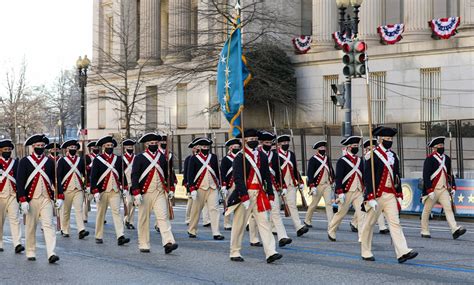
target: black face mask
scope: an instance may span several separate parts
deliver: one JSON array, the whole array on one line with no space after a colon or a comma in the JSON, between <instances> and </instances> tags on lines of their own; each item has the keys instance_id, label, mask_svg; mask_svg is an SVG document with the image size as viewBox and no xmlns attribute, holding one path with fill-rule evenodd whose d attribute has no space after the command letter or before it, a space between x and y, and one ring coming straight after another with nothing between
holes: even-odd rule
<instances>
[{"instance_id":1,"label":"black face mask","mask_svg":"<svg viewBox=\"0 0 474 285\"><path fill-rule=\"evenodd\" d=\"M98 149L93 149L92 152L97 155L98 153L99 155L100 150Z\"/></svg>"},{"instance_id":2,"label":"black face mask","mask_svg":"<svg viewBox=\"0 0 474 285\"><path fill-rule=\"evenodd\" d=\"M282 145L281 147L283 151L288 151L289 149L289 145Z\"/></svg>"},{"instance_id":3,"label":"black face mask","mask_svg":"<svg viewBox=\"0 0 474 285\"><path fill-rule=\"evenodd\" d=\"M2 156L5 160L7 160L11 157L11 153L13 152L4 152L3 151Z\"/></svg>"},{"instance_id":4,"label":"black face mask","mask_svg":"<svg viewBox=\"0 0 474 285\"><path fill-rule=\"evenodd\" d=\"M248 141L247 144L249 148L253 149L257 148L259 143L257 142L259 141Z\"/></svg>"},{"instance_id":5,"label":"black face mask","mask_svg":"<svg viewBox=\"0 0 474 285\"><path fill-rule=\"evenodd\" d=\"M232 148L232 153L236 154L241 150L239 149L234 148L233 150Z\"/></svg>"},{"instance_id":6,"label":"black face mask","mask_svg":"<svg viewBox=\"0 0 474 285\"><path fill-rule=\"evenodd\" d=\"M149 145L148 148L149 151L153 153L155 153L158 149L158 145Z\"/></svg>"},{"instance_id":7,"label":"black face mask","mask_svg":"<svg viewBox=\"0 0 474 285\"><path fill-rule=\"evenodd\" d=\"M38 156L43 154L45 149L46 148L36 147L38 148L34 148L35 155L36 153Z\"/></svg>"},{"instance_id":8,"label":"black face mask","mask_svg":"<svg viewBox=\"0 0 474 285\"><path fill-rule=\"evenodd\" d=\"M358 147L353 147L355 148L351 148L350 152L354 155L356 155L358 153L359 149Z\"/></svg>"},{"instance_id":9,"label":"black face mask","mask_svg":"<svg viewBox=\"0 0 474 285\"><path fill-rule=\"evenodd\" d=\"M444 146L443 148L437 148L437 152L441 155L443 155L445 151L445 150Z\"/></svg>"},{"instance_id":10,"label":"black face mask","mask_svg":"<svg viewBox=\"0 0 474 285\"><path fill-rule=\"evenodd\" d=\"M389 149L392 147L393 143L392 141L387 141L383 140L382 143L383 147L388 150Z\"/></svg>"},{"instance_id":11,"label":"black face mask","mask_svg":"<svg viewBox=\"0 0 474 285\"><path fill-rule=\"evenodd\" d=\"M69 152L70 155L72 156L76 155L77 151L76 149L70 149Z\"/></svg>"},{"instance_id":12,"label":"black face mask","mask_svg":"<svg viewBox=\"0 0 474 285\"><path fill-rule=\"evenodd\" d=\"M127 149L126 152L130 154L133 154L133 149Z\"/></svg>"},{"instance_id":13,"label":"black face mask","mask_svg":"<svg viewBox=\"0 0 474 285\"><path fill-rule=\"evenodd\" d=\"M164 149L166 149L167 145L168 144L161 144L161 148Z\"/></svg>"},{"instance_id":14,"label":"black face mask","mask_svg":"<svg viewBox=\"0 0 474 285\"><path fill-rule=\"evenodd\" d=\"M109 155L111 155L113 152L113 148L105 148L104 152Z\"/></svg>"},{"instance_id":15,"label":"black face mask","mask_svg":"<svg viewBox=\"0 0 474 285\"><path fill-rule=\"evenodd\" d=\"M209 153L209 149L202 149L201 151L206 157Z\"/></svg>"},{"instance_id":16,"label":"black face mask","mask_svg":"<svg viewBox=\"0 0 474 285\"><path fill-rule=\"evenodd\" d=\"M324 156L326 154L326 150L319 150L319 154L322 156Z\"/></svg>"},{"instance_id":17,"label":"black face mask","mask_svg":"<svg viewBox=\"0 0 474 285\"><path fill-rule=\"evenodd\" d=\"M262 145L262 147L265 151L269 152L267 151L270 151L272 146L270 145Z\"/></svg>"}]
</instances>

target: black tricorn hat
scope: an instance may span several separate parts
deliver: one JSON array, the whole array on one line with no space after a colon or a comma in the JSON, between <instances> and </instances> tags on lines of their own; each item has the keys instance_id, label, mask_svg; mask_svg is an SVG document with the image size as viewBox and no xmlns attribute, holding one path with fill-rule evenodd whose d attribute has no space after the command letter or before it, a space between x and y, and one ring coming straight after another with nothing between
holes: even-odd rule
<instances>
[{"instance_id":1,"label":"black tricorn hat","mask_svg":"<svg viewBox=\"0 0 474 285\"><path fill-rule=\"evenodd\" d=\"M2 139L4 140L0 140L0 148L9 147L13 149L14 149L14 143L13 145L12 140L8 139Z\"/></svg>"},{"instance_id":2,"label":"black tricorn hat","mask_svg":"<svg viewBox=\"0 0 474 285\"><path fill-rule=\"evenodd\" d=\"M31 136L25 141L24 145L27 146L31 145L35 143L42 142L46 144L49 144L49 139L43 134L35 134Z\"/></svg>"},{"instance_id":3,"label":"black tricorn hat","mask_svg":"<svg viewBox=\"0 0 474 285\"><path fill-rule=\"evenodd\" d=\"M341 144L345 146L353 144L359 144L362 138L363 137L357 136L351 136L347 138L342 140L341 143Z\"/></svg>"},{"instance_id":4,"label":"black tricorn hat","mask_svg":"<svg viewBox=\"0 0 474 285\"><path fill-rule=\"evenodd\" d=\"M277 137L277 142L279 143L289 141L291 140L290 136L285 134L286 135L281 135Z\"/></svg>"},{"instance_id":5,"label":"black tricorn hat","mask_svg":"<svg viewBox=\"0 0 474 285\"><path fill-rule=\"evenodd\" d=\"M433 147L439 144L444 144L445 142L446 137L442 136L441 137L437 137L432 139L428 144L428 147Z\"/></svg>"},{"instance_id":6,"label":"black tricorn hat","mask_svg":"<svg viewBox=\"0 0 474 285\"><path fill-rule=\"evenodd\" d=\"M258 131L255 129L251 128L249 129L245 129L244 132L244 136L245 138L250 137L258 137ZM235 137L238 138L242 138L242 133L240 133Z\"/></svg>"},{"instance_id":7,"label":"black tricorn hat","mask_svg":"<svg viewBox=\"0 0 474 285\"><path fill-rule=\"evenodd\" d=\"M327 141L324 140L316 142L313 146L313 149L317 149L322 146L327 146Z\"/></svg>"},{"instance_id":8,"label":"black tricorn hat","mask_svg":"<svg viewBox=\"0 0 474 285\"><path fill-rule=\"evenodd\" d=\"M104 144L109 143L113 143L114 147L117 147L118 144L116 140L110 134L99 139L96 144L98 147L102 147Z\"/></svg>"},{"instance_id":9,"label":"black tricorn hat","mask_svg":"<svg viewBox=\"0 0 474 285\"><path fill-rule=\"evenodd\" d=\"M138 141L138 143L145 143L151 141L161 141L161 136L159 134L153 133L145 133Z\"/></svg>"},{"instance_id":10,"label":"black tricorn hat","mask_svg":"<svg viewBox=\"0 0 474 285\"><path fill-rule=\"evenodd\" d=\"M125 139L122 143L123 146L134 146L136 143L136 141L131 139Z\"/></svg>"},{"instance_id":11,"label":"black tricorn hat","mask_svg":"<svg viewBox=\"0 0 474 285\"><path fill-rule=\"evenodd\" d=\"M45 148L45 149L49 149L48 150L56 148L59 149L61 148L61 145L59 143L55 142L50 142L52 143L47 144Z\"/></svg>"},{"instance_id":12,"label":"black tricorn hat","mask_svg":"<svg viewBox=\"0 0 474 285\"><path fill-rule=\"evenodd\" d=\"M213 143L214 142L210 139L205 137L200 137L202 138L199 138L194 141L194 145L204 146L208 145L212 145Z\"/></svg>"},{"instance_id":13,"label":"black tricorn hat","mask_svg":"<svg viewBox=\"0 0 474 285\"><path fill-rule=\"evenodd\" d=\"M77 140L67 140L69 141L65 141L60 147L61 149L65 149L70 146L75 145L76 145L78 150L80 149L80 145Z\"/></svg>"},{"instance_id":14,"label":"black tricorn hat","mask_svg":"<svg viewBox=\"0 0 474 285\"><path fill-rule=\"evenodd\" d=\"M275 139L275 135L273 133L266 131L259 131L258 134L258 140L263 141L273 141Z\"/></svg>"},{"instance_id":15,"label":"black tricorn hat","mask_svg":"<svg viewBox=\"0 0 474 285\"><path fill-rule=\"evenodd\" d=\"M230 147L232 145L240 145L241 147L241 140L236 138L234 138L229 140L225 143L225 147Z\"/></svg>"},{"instance_id":16,"label":"black tricorn hat","mask_svg":"<svg viewBox=\"0 0 474 285\"><path fill-rule=\"evenodd\" d=\"M86 146L87 148L96 147L97 141L90 141Z\"/></svg>"},{"instance_id":17,"label":"black tricorn hat","mask_svg":"<svg viewBox=\"0 0 474 285\"><path fill-rule=\"evenodd\" d=\"M373 134L373 136L384 137L392 137L396 135L398 131L397 130L396 128L392 128L381 126L374 128L372 132Z\"/></svg>"},{"instance_id":18,"label":"black tricorn hat","mask_svg":"<svg viewBox=\"0 0 474 285\"><path fill-rule=\"evenodd\" d=\"M363 147L366 148L370 146L370 139L369 139L365 141L364 140ZM373 146L377 146L378 143L376 139L372 139L372 144Z\"/></svg>"}]
</instances>

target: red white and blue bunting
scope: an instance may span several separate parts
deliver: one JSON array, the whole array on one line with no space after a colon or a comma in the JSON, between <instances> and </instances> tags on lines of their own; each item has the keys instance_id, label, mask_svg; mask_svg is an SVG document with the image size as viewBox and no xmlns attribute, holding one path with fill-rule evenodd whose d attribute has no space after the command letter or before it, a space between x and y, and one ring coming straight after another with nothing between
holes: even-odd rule
<instances>
[{"instance_id":1,"label":"red white and blue bunting","mask_svg":"<svg viewBox=\"0 0 474 285\"><path fill-rule=\"evenodd\" d=\"M446 18L434 19L428 22L428 23L432 30L432 37L435 39L448 39L452 36L453 36L457 33L457 29L460 24L461 19L459 18L461 17L448 17L450 18Z\"/></svg>"},{"instance_id":2,"label":"red white and blue bunting","mask_svg":"<svg viewBox=\"0 0 474 285\"><path fill-rule=\"evenodd\" d=\"M300 36L292 39L293 44L296 50L296 53L302 54L306 54L311 48L312 38L311 36Z\"/></svg>"},{"instance_id":3,"label":"red white and blue bunting","mask_svg":"<svg viewBox=\"0 0 474 285\"><path fill-rule=\"evenodd\" d=\"M404 31L404 24L396 24L392 25L378 26L377 30L381 38L381 43L383 44L392 45L400 41L403 37L402 38L402 34Z\"/></svg>"},{"instance_id":4,"label":"red white and blue bunting","mask_svg":"<svg viewBox=\"0 0 474 285\"><path fill-rule=\"evenodd\" d=\"M333 38L335 42L335 48L338 49L342 49L342 46L347 42L348 42L353 39L353 35L350 40L347 38L347 34L342 34L339 32L334 32L332 35Z\"/></svg>"}]
</instances>

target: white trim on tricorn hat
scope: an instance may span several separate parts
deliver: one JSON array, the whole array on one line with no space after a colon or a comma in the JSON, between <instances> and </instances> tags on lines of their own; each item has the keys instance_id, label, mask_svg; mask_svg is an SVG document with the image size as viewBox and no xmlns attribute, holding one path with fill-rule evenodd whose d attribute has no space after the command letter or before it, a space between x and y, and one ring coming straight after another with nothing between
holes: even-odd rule
<instances>
[{"instance_id":1,"label":"white trim on tricorn hat","mask_svg":"<svg viewBox=\"0 0 474 285\"><path fill-rule=\"evenodd\" d=\"M123 146L134 146L136 143L136 141L132 139L125 139L122 143Z\"/></svg>"},{"instance_id":2,"label":"white trim on tricorn hat","mask_svg":"<svg viewBox=\"0 0 474 285\"><path fill-rule=\"evenodd\" d=\"M369 147L370 145L370 139L368 139L364 141L363 146L365 148ZM373 146L377 146L378 143L376 139L372 139L372 144Z\"/></svg>"},{"instance_id":3,"label":"white trim on tricorn hat","mask_svg":"<svg viewBox=\"0 0 474 285\"><path fill-rule=\"evenodd\" d=\"M358 136L351 136L347 138L346 138L341 141L341 144L346 146L354 144L360 144L362 137Z\"/></svg>"},{"instance_id":4,"label":"white trim on tricorn hat","mask_svg":"<svg viewBox=\"0 0 474 285\"><path fill-rule=\"evenodd\" d=\"M272 133L264 130L262 131L258 131L257 136L258 134L258 140L263 141L272 141L277 137Z\"/></svg>"},{"instance_id":5,"label":"white trim on tricorn hat","mask_svg":"<svg viewBox=\"0 0 474 285\"><path fill-rule=\"evenodd\" d=\"M312 145L314 146L311 148L316 149L317 149L322 146L327 146L327 141L324 140L320 141L319 141Z\"/></svg>"},{"instance_id":6,"label":"white trim on tricorn hat","mask_svg":"<svg viewBox=\"0 0 474 285\"><path fill-rule=\"evenodd\" d=\"M15 147L11 139L2 139L4 140L0 140L0 148L9 147L13 149L15 148Z\"/></svg>"},{"instance_id":7,"label":"white trim on tricorn hat","mask_svg":"<svg viewBox=\"0 0 474 285\"><path fill-rule=\"evenodd\" d=\"M43 134L35 134L26 139L25 143L24 141L24 146L28 146L33 144L35 143L42 142L46 144L49 144L49 139Z\"/></svg>"},{"instance_id":8,"label":"white trim on tricorn hat","mask_svg":"<svg viewBox=\"0 0 474 285\"><path fill-rule=\"evenodd\" d=\"M436 137L431 140L428 144L427 146L432 148L433 147L436 145L443 143L444 145L446 137L442 136L439 137Z\"/></svg>"},{"instance_id":9,"label":"white trim on tricorn hat","mask_svg":"<svg viewBox=\"0 0 474 285\"><path fill-rule=\"evenodd\" d=\"M145 143L151 141L161 141L161 136L158 134L151 132L152 133L147 133L143 135L143 136L139 138L138 143Z\"/></svg>"},{"instance_id":10,"label":"white trim on tricorn hat","mask_svg":"<svg viewBox=\"0 0 474 285\"><path fill-rule=\"evenodd\" d=\"M98 147L102 147L105 143L113 143L114 147L117 147L118 144L116 140L110 134L99 139L96 144Z\"/></svg>"},{"instance_id":11,"label":"white trim on tricorn hat","mask_svg":"<svg viewBox=\"0 0 474 285\"><path fill-rule=\"evenodd\" d=\"M205 137L203 137L198 139L193 143L196 145L204 146L207 145L212 145L213 143L214 142L210 139Z\"/></svg>"},{"instance_id":12,"label":"white trim on tricorn hat","mask_svg":"<svg viewBox=\"0 0 474 285\"><path fill-rule=\"evenodd\" d=\"M80 149L80 145L77 140L67 140L69 141L65 141L60 147L61 149L65 149L70 146L75 145L76 145L78 150Z\"/></svg>"},{"instance_id":13,"label":"white trim on tricorn hat","mask_svg":"<svg viewBox=\"0 0 474 285\"><path fill-rule=\"evenodd\" d=\"M290 135L288 135L284 134L286 135L281 135L277 137L277 142L279 143L284 142L292 140L291 139Z\"/></svg>"},{"instance_id":14,"label":"white trim on tricorn hat","mask_svg":"<svg viewBox=\"0 0 474 285\"><path fill-rule=\"evenodd\" d=\"M234 139L230 139L226 142L225 143L225 147L230 147L232 145L241 145L241 140L236 138L232 138Z\"/></svg>"}]
</instances>

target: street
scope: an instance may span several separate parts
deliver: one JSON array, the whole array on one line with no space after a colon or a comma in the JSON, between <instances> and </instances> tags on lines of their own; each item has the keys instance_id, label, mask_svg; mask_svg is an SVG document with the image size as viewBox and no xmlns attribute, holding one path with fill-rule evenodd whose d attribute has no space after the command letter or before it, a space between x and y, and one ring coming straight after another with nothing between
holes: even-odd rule
<instances>
[{"instance_id":1,"label":"street","mask_svg":"<svg viewBox=\"0 0 474 285\"><path fill-rule=\"evenodd\" d=\"M169 255L165 255L161 243L160 235L153 230L151 234L151 253L142 253L138 251L136 230L126 230L126 236L132 237L130 244L121 247L117 246L111 215L109 209L105 227L104 244L96 245L94 239L95 204L90 215L87 227L92 234L84 240L78 240L73 217L71 238L64 238L57 234L57 245L56 252L61 259L57 264L51 265L47 262L43 236L39 228L37 241L38 245L36 261L27 261L24 254L18 255L14 254L8 225L5 225L4 252L0 253L0 271L2 284L39 283L100 284L110 284L119 282L123 284L166 283L267 283L287 284L342 283L360 284L365 283L472 283L474 276L474 228L471 222L459 222L469 230L464 236L457 240L452 240L447 223L440 220L430 221L432 239L420 239L419 217L404 217L402 221L404 232L409 246L420 253L418 257L403 264L397 263L389 235L380 235L375 227L373 248L376 262L363 262L360 257L360 246L357 240L357 234L350 231L349 223L350 215L346 217L337 234L337 242L328 242L324 210L319 209L313 220L313 227L305 236L298 238L289 218L283 218L289 235L294 240L291 245L277 250L283 254L283 259L272 264L266 264L263 249L249 246L248 233L245 233L242 254L246 262L236 263L229 260L229 248L230 232L223 230L221 218L221 229L226 241L213 241L210 229L199 226L198 239L188 239L184 222L185 204L180 203L175 206L175 220L172 224L175 237L180 248Z\"/></svg>"}]
</instances>

